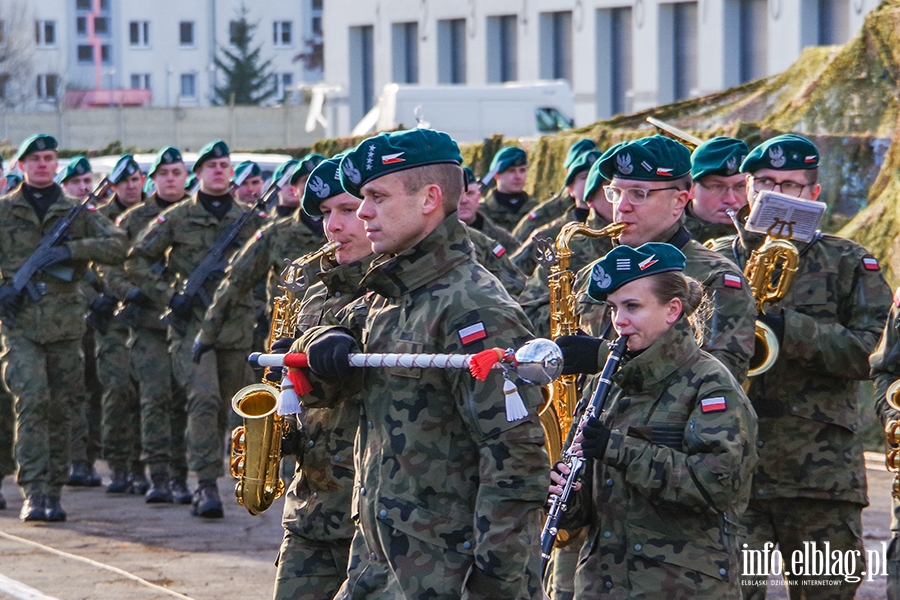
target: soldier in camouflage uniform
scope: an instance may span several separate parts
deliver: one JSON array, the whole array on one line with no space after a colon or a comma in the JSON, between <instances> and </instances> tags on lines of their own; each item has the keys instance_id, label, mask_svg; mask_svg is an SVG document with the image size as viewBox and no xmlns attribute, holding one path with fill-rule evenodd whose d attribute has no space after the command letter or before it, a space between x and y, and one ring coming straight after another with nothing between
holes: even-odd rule
<instances>
[{"instance_id":1,"label":"soldier in camouflage uniform","mask_svg":"<svg viewBox=\"0 0 900 600\"><path fill-rule=\"evenodd\" d=\"M543 202L521 219L511 233L521 244L530 238L533 232L555 221L569 212L576 201L567 190L568 184L564 184L563 188L552 198ZM563 169L568 172L573 162L586 152L594 151L598 148L596 142L588 138L583 138L571 145L563 162Z\"/></svg>"},{"instance_id":2,"label":"soldier in camouflage uniform","mask_svg":"<svg viewBox=\"0 0 900 600\"><path fill-rule=\"evenodd\" d=\"M170 326L169 340L175 378L186 391L188 419L187 430L188 466L198 474L199 485L194 495L192 515L208 518L222 518L223 510L215 479L223 474L224 438L231 397L249 381L251 376L246 361L246 355L252 343L252 322L228 322L219 334L215 350L204 353L195 364L192 342L199 330L205 310L200 299L187 297L183 292L187 280L217 240L244 212L229 193L232 171L227 144L217 140L202 149L193 168L201 184L196 197L178 203L162 212L140 235L132 247L125 265L129 277L142 293L158 302L168 303L175 323L185 324L183 332ZM224 252L223 259L228 260L263 222L266 213L254 213L237 234L232 245ZM220 271L209 276L202 287L211 298L225 274ZM247 314L252 310L251 297L246 294L234 302L238 311ZM176 282L174 287L153 267L162 263Z\"/></svg>"},{"instance_id":3,"label":"soldier in camouflage uniform","mask_svg":"<svg viewBox=\"0 0 900 600\"><path fill-rule=\"evenodd\" d=\"M184 441L186 422L186 400L184 389L174 381L166 337L166 326L159 318L166 308L165 303L145 294L128 279L110 276L109 284L124 301L124 307L118 315L120 320L129 326L130 370L138 384L140 415L141 460L147 465L152 485L146 494L146 503L174 502L181 504L191 503L191 494L186 487L187 469ZM184 189L187 172L180 151L173 147L166 147L158 152L147 174L155 183L155 191L143 201L117 217L117 225L126 232L129 240L136 240L143 229L163 211L187 198ZM154 268L165 278L161 262Z\"/></svg>"},{"instance_id":4,"label":"soldier in camouflage uniform","mask_svg":"<svg viewBox=\"0 0 900 600\"><path fill-rule=\"evenodd\" d=\"M15 473L14 443L15 427L14 398L5 385L0 382L0 487L4 477ZM8 180L3 173L3 160L0 156L0 190L5 189ZM5 509L7 505L6 499L0 491L0 510Z\"/></svg>"},{"instance_id":5,"label":"soldier in camouflage uniform","mask_svg":"<svg viewBox=\"0 0 900 600\"><path fill-rule=\"evenodd\" d=\"M318 153L308 153L300 159L289 161L290 167L282 166L291 169L290 185L283 188L278 195L278 203L270 215L275 219L293 216L300 205L308 178L317 165L326 158ZM273 175L273 180L278 181L278 174ZM312 222L318 223L319 219L313 217ZM316 225L321 230L321 224ZM279 169L283 175L284 170Z\"/></svg>"},{"instance_id":6,"label":"soldier in camouflage uniform","mask_svg":"<svg viewBox=\"0 0 900 600\"><path fill-rule=\"evenodd\" d=\"M67 231L67 239L45 252L41 261L42 269L32 279L39 292L46 292L37 302L16 290L11 282L16 273L32 254L43 237L77 203L52 182L57 163L56 140L43 133L23 141L16 158L26 180L15 192L0 199L0 270L3 280L0 290L0 304L2 308L3 374L7 385L16 398L16 459L19 466L17 480L26 497L20 517L27 521L63 521L67 516L60 503L61 487L67 482L69 426L63 412L83 391L84 358L81 348L86 307L77 282L84 274L88 262L114 263L124 258L125 244L123 236L108 219L89 210L80 212ZM73 268L73 277L67 281L50 273L64 275L59 267Z\"/></svg>"},{"instance_id":7,"label":"soldier in camouflage uniform","mask_svg":"<svg viewBox=\"0 0 900 600\"><path fill-rule=\"evenodd\" d=\"M865 249L852 241L821 233L808 243L793 242L799 253L799 265L784 299L766 307L759 319L771 327L780 341L780 353L772 368L751 380L748 395L759 417L759 464L755 472L750 505L743 519L748 529L748 550L762 550L765 542L777 543L785 560L806 543L815 542L820 549L826 541L834 552L864 551L861 533L861 509L868 503L858 415L859 383L869 375L868 359L883 329L891 295L876 261ZM818 172L819 152L813 143L799 136L782 134L754 148L740 168L747 176L748 200L751 207L761 191L771 190L812 200L819 195ZM835 582L828 586L790 586L791 598L853 598L859 583L840 577L800 577L791 571L791 579ZM751 252L761 245L764 237L746 232L743 246L740 238L719 241L717 248L743 266ZM764 599L765 585L744 587L745 598ZM857 571L864 568L864 562L857 561Z\"/></svg>"},{"instance_id":8,"label":"soldier in camouflage uniform","mask_svg":"<svg viewBox=\"0 0 900 600\"><path fill-rule=\"evenodd\" d=\"M747 505L756 453L756 414L736 380L720 362L698 348L694 329L688 319L704 295L697 282L683 276L685 256L669 244L649 243L635 249L621 245L595 264L589 292L597 301L610 303L617 334L628 337L627 349L600 415L589 419L571 450L589 461L583 482L559 522L563 528L589 526L575 574L575 598L646 598L740 600L741 567L737 521ZM564 348L565 373L596 373L601 365ZM559 495L568 468L561 462L551 474L550 493Z\"/></svg>"},{"instance_id":9,"label":"soldier in camouflage uniform","mask_svg":"<svg viewBox=\"0 0 900 600\"><path fill-rule=\"evenodd\" d=\"M535 411L540 403L539 389L519 384L525 416L504 410L503 378L498 373L481 383L463 371L439 369L354 369L353 377L364 390L354 486L354 512L358 515L347 579L335 598L391 597L442 598L540 598L539 534L546 472L542 430ZM324 387L320 404L327 405L353 387L346 356L357 343L367 352L475 353L491 347L517 347L530 338L526 318L495 278L474 261L464 227L454 214L462 185L461 158L456 144L444 133L419 129L370 137L341 160L341 184L348 193L364 199L358 211L378 258L361 283L372 292L343 310L339 320L346 328L313 328L294 347L307 351L315 384ZM361 330L352 316L359 312L368 312ZM317 398L313 393L303 399L312 405Z\"/></svg>"},{"instance_id":10,"label":"soldier in camouflage uniform","mask_svg":"<svg viewBox=\"0 0 900 600\"><path fill-rule=\"evenodd\" d=\"M351 516L351 494L354 480L353 445L359 422L359 399L349 394L333 408L308 408L298 414L298 435L293 439L297 461L296 471L286 494L283 514L284 538L279 552L274 596L276 600L316 600L333 597L345 578L354 526ZM308 289L299 310L299 328L301 332L317 326L337 324L336 316L339 311L362 296L366 290L359 283L370 265L373 256L363 223L355 215L359 200L345 193L340 185L338 156L319 164L310 175L315 191L307 187L303 196L303 210L312 216L324 216L325 233L329 240L342 243L333 257L323 257L317 282Z\"/></svg>"},{"instance_id":11,"label":"soldier in camouflage uniform","mask_svg":"<svg viewBox=\"0 0 900 600\"><path fill-rule=\"evenodd\" d=\"M746 205L746 180L744 174L739 172L739 168L749 151L747 144L741 140L719 136L705 142L697 147L692 154L691 174L693 181L691 192L691 199L684 211L683 225L691 234L692 238L704 244L720 237L735 235L734 224L727 211L737 212Z\"/></svg>"},{"instance_id":12,"label":"soldier in camouflage uniform","mask_svg":"<svg viewBox=\"0 0 900 600\"><path fill-rule=\"evenodd\" d=\"M236 201L241 205L245 207L249 207L254 206L259 199L263 191L264 181L260 167L256 162L250 161L243 161L234 167L235 174L241 173L249 168L249 172L235 192L234 196Z\"/></svg>"},{"instance_id":13,"label":"soldier in camouflage uniform","mask_svg":"<svg viewBox=\"0 0 900 600\"><path fill-rule=\"evenodd\" d=\"M525 191L525 186L528 168L527 155L524 150L515 146L509 146L498 151L493 158L489 171L496 182L496 187L480 203L479 212L505 231L512 232L519 220L538 205L537 201L530 197Z\"/></svg>"}]
</instances>

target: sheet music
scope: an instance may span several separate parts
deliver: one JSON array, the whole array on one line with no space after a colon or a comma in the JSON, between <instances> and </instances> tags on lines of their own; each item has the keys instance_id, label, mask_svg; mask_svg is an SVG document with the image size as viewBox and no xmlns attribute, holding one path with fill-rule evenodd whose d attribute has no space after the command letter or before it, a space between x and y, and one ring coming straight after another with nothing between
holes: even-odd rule
<instances>
[{"instance_id":1,"label":"sheet music","mask_svg":"<svg viewBox=\"0 0 900 600\"><path fill-rule=\"evenodd\" d=\"M770 191L760 193L755 202L746 223L746 229L753 232L781 237L804 242L808 242L812 240L819 226L820 221L825 212L826 204L822 202L802 199Z\"/></svg>"}]
</instances>

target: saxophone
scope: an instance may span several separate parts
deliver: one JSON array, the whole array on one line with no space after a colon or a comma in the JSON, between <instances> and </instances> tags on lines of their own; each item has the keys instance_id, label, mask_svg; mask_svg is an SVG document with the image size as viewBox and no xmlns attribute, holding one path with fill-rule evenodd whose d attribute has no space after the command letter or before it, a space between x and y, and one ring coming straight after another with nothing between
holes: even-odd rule
<instances>
[{"instance_id":1,"label":"saxophone","mask_svg":"<svg viewBox=\"0 0 900 600\"><path fill-rule=\"evenodd\" d=\"M283 416L277 414L278 388L264 378L263 383L247 386L238 391L232 399L232 408L243 420L243 425L235 428L232 433L232 454L230 467L231 475L238 480L234 488L238 504L245 507L251 515L260 514L269 508L274 501L284 493L285 486L279 475L282 437L289 432L290 426ZM300 313L301 293L308 287L306 269L309 265L327 255L332 255L339 246L339 242L329 242L317 250L292 261L285 258L286 265L280 276L281 282L279 288L285 293L273 301L273 314L266 348L269 352L273 343L281 338L294 337Z\"/></svg>"},{"instance_id":2,"label":"saxophone","mask_svg":"<svg viewBox=\"0 0 900 600\"><path fill-rule=\"evenodd\" d=\"M572 291L575 274L569 267L572 253L569 247L574 237L580 235L592 238L610 237L615 239L626 229L626 224L612 224L595 231L582 222L571 222L563 226L555 241L555 251L549 247L549 239L545 245L536 245L539 255L538 262L545 266L549 265L550 322L550 337L554 340L560 336L576 334L579 326L576 310L576 298ZM573 424L575 407L578 401L576 386L577 375L561 375L548 388L544 388L545 403L539 413L545 433L547 451L552 465L561 457L563 439Z\"/></svg>"}]
</instances>

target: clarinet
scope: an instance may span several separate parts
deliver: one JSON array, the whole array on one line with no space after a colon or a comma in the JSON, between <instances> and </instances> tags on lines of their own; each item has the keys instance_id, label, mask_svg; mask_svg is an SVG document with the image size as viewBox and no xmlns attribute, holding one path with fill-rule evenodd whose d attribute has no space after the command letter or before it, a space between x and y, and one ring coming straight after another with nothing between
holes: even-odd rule
<instances>
[{"instance_id":1,"label":"clarinet","mask_svg":"<svg viewBox=\"0 0 900 600\"><path fill-rule=\"evenodd\" d=\"M570 471L567 477L561 494L551 496L551 503L548 515L541 534L542 575L545 572L558 532L558 523L562 514L567 508L572 491L580 476L586 460L572 453L570 445L563 454L563 459ZM586 408L578 424L575 437L582 431L588 419L601 413L612 386L611 379L625 351L627 343L627 336L621 336L609 344L610 352L600 376L599 383L590 403Z\"/></svg>"}]
</instances>

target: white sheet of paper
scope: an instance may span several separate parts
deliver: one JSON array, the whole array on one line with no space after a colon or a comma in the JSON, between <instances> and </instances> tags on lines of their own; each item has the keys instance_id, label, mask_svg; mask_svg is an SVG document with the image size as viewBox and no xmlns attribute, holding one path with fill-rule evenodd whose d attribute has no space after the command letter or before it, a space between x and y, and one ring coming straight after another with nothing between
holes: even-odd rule
<instances>
[{"instance_id":1,"label":"white sheet of paper","mask_svg":"<svg viewBox=\"0 0 900 600\"><path fill-rule=\"evenodd\" d=\"M746 229L755 233L768 234L799 241L808 242L812 240L817 230L821 219L825 212L826 204L822 202L793 197L771 191L761 192L755 201L746 224Z\"/></svg>"}]
</instances>

